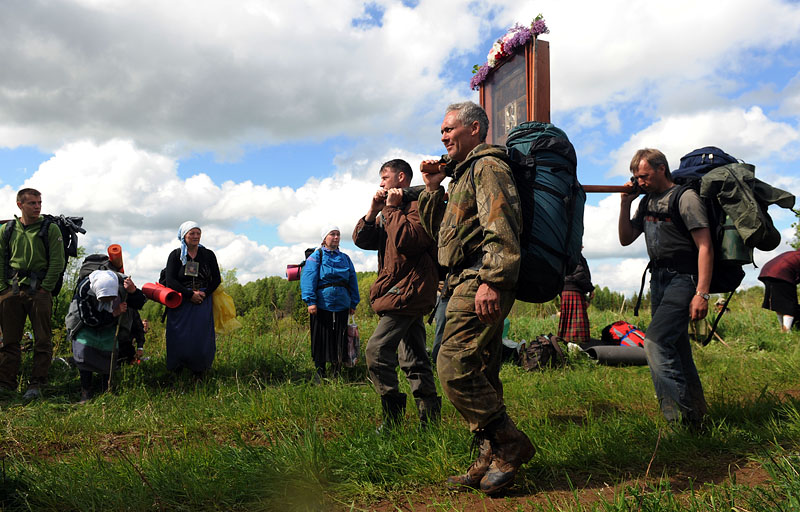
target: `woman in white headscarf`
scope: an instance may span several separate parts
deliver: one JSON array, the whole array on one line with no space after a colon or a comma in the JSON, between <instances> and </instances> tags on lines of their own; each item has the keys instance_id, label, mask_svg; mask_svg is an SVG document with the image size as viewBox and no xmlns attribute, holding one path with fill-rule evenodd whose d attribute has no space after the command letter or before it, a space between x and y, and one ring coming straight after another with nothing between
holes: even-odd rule
<instances>
[{"instance_id":1,"label":"woman in white headscarf","mask_svg":"<svg viewBox=\"0 0 800 512\"><path fill-rule=\"evenodd\" d=\"M177 308L167 310L166 342L167 370L179 371L184 367L190 369L196 376L200 376L211 367L216 352L213 312L212 295L221 282L220 270L214 253L200 244L201 230L197 222L187 221L180 226L178 236L181 246L170 253L167 261L165 278L166 286L180 293L183 298L181 305Z\"/></svg>"},{"instance_id":2,"label":"woman in white headscarf","mask_svg":"<svg viewBox=\"0 0 800 512\"><path fill-rule=\"evenodd\" d=\"M95 270L78 284L69 314L79 319L78 327L69 333L72 340L73 358L80 373L81 387L81 401L89 400L93 392L93 373L100 374L99 390L106 391L110 374L119 316L129 308L141 309L147 299L130 278L109 270Z\"/></svg>"},{"instance_id":3,"label":"woman in white headscarf","mask_svg":"<svg viewBox=\"0 0 800 512\"><path fill-rule=\"evenodd\" d=\"M300 282L302 299L307 305L310 318L311 352L316 369L317 380L325 376L327 363L331 364L334 377L338 374L347 355L347 344L346 331L348 314L353 314L360 299L355 269L349 257L339 250L340 232L338 226L330 225L323 228L321 235L322 241L321 247L309 256L303 268Z\"/></svg>"}]
</instances>

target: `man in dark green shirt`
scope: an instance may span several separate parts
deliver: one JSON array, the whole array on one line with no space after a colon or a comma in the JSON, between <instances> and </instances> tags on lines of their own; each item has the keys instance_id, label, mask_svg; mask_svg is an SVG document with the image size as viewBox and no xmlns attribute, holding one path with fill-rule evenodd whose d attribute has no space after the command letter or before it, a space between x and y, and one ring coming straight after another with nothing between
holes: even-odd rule
<instances>
[{"instance_id":1,"label":"man in dark green shirt","mask_svg":"<svg viewBox=\"0 0 800 512\"><path fill-rule=\"evenodd\" d=\"M30 318L34 334L33 372L24 399L32 399L40 396L40 388L46 383L52 358L51 321L53 300L52 292L64 267L65 257L61 232L56 224L50 224L46 236L39 236L44 219L41 215L41 192L31 188L24 188L17 193L17 205L22 214L0 228L0 326L4 336L3 345L0 349L0 389L16 390L21 358L20 344L26 319ZM10 236L6 235L7 229L12 229Z\"/></svg>"}]
</instances>

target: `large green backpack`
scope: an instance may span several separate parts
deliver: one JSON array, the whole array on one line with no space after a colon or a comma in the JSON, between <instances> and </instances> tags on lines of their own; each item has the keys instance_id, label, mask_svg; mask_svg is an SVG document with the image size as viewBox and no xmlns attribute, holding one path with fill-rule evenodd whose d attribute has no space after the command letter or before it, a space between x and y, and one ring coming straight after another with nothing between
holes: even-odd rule
<instances>
[{"instance_id":1,"label":"large green backpack","mask_svg":"<svg viewBox=\"0 0 800 512\"><path fill-rule=\"evenodd\" d=\"M521 202L523 222L520 241L522 258L516 296L519 300L538 303L549 301L559 294L563 288L564 277L573 271L580 260L583 231L583 214L586 195L577 178L577 157L573 146L564 132L552 124L539 122L525 122L512 129L506 140L507 153Z\"/></svg>"}]
</instances>

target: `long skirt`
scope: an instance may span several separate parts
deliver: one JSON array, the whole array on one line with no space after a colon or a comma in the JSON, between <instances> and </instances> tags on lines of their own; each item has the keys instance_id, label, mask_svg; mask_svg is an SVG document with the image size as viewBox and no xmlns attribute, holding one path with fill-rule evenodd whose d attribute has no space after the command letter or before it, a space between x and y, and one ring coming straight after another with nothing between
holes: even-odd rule
<instances>
[{"instance_id":1,"label":"long skirt","mask_svg":"<svg viewBox=\"0 0 800 512\"><path fill-rule=\"evenodd\" d=\"M587 308L585 296L579 292L569 291L563 291L561 295L560 318L558 331L558 335L565 340L578 343L588 342L590 338L588 317L586 309Z\"/></svg>"},{"instance_id":2,"label":"long skirt","mask_svg":"<svg viewBox=\"0 0 800 512\"><path fill-rule=\"evenodd\" d=\"M88 327L81 328L76 334L72 344L73 358L79 370L106 374L110 373L113 349L115 343L116 323L112 325L98 328Z\"/></svg>"},{"instance_id":3,"label":"long skirt","mask_svg":"<svg viewBox=\"0 0 800 512\"><path fill-rule=\"evenodd\" d=\"M346 359L347 351L347 340L346 331L349 310L333 312L317 308L317 314L310 316L311 354L316 368L324 368L326 362L340 364Z\"/></svg>"},{"instance_id":4,"label":"long skirt","mask_svg":"<svg viewBox=\"0 0 800 512\"><path fill-rule=\"evenodd\" d=\"M172 309L168 309L166 331L166 364L168 370L177 370L185 367L195 372L201 372L210 368L213 362L216 349L212 299L209 297L200 304L195 304L185 299L179 307Z\"/></svg>"},{"instance_id":5,"label":"long skirt","mask_svg":"<svg viewBox=\"0 0 800 512\"><path fill-rule=\"evenodd\" d=\"M762 308L770 310L782 315L795 316L798 304L797 286L792 283L786 281L775 279L764 279L765 289L765 293Z\"/></svg>"}]
</instances>

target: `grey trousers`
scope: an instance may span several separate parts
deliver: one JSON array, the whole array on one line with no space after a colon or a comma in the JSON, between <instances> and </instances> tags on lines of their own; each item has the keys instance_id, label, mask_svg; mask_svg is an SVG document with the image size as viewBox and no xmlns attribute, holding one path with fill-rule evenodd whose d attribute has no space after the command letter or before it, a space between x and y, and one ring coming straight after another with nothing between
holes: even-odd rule
<instances>
[{"instance_id":1,"label":"grey trousers","mask_svg":"<svg viewBox=\"0 0 800 512\"><path fill-rule=\"evenodd\" d=\"M406 375L413 395L417 401L424 401L436 398L437 394L431 364L426 347L426 334L422 316L408 316L390 313L382 315L366 347L366 360L370 378L378 394L382 397L400 397L397 369L398 365Z\"/></svg>"}]
</instances>

